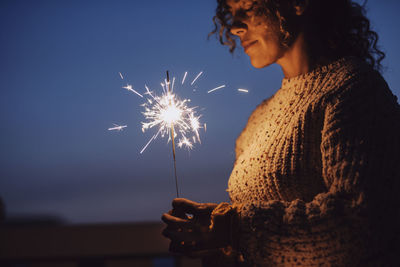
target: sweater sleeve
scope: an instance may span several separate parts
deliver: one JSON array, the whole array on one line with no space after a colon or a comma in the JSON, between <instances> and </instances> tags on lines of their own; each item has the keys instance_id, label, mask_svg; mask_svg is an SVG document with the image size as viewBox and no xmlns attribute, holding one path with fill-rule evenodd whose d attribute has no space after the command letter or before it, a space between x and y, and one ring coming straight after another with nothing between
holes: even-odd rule
<instances>
[{"instance_id":1,"label":"sweater sleeve","mask_svg":"<svg viewBox=\"0 0 400 267\"><path fill-rule=\"evenodd\" d=\"M396 190L400 176L396 166L400 162L398 152L400 148L399 144L400 128L398 123L400 119L398 103L378 73L368 77L351 82L326 97L323 112L324 119L320 144L322 168L322 178L328 191L317 194L309 203L299 199L290 202L276 201L246 203L237 208L240 215L239 249L250 263L264 264L273 266L292 265L310 266L321 264L328 264L336 266L358 266L364 260L370 261L379 256L379 249L384 250L386 242L396 224L394 219L397 215Z\"/></svg>"}]
</instances>

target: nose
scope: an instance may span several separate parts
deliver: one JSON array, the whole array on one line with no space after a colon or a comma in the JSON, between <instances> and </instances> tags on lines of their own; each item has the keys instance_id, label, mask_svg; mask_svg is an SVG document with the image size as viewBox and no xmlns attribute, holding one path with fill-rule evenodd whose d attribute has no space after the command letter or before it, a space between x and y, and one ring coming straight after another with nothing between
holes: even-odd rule
<instances>
[{"instance_id":1,"label":"nose","mask_svg":"<svg viewBox=\"0 0 400 267\"><path fill-rule=\"evenodd\" d=\"M234 21L231 27L230 32L234 35L240 36L244 35L247 31L247 29L248 29L246 24L240 21Z\"/></svg>"}]
</instances>

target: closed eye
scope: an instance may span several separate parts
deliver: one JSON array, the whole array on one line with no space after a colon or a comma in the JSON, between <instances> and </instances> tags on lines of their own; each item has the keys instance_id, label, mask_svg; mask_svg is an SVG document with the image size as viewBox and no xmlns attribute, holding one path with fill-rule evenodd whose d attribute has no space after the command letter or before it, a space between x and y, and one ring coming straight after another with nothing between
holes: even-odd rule
<instances>
[{"instance_id":1,"label":"closed eye","mask_svg":"<svg viewBox=\"0 0 400 267\"><path fill-rule=\"evenodd\" d=\"M248 15L250 15L249 13L253 12L255 8L255 4L254 2L248 7L250 8L242 8L237 11L237 16L241 17L242 18L246 18L251 17Z\"/></svg>"}]
</instances>

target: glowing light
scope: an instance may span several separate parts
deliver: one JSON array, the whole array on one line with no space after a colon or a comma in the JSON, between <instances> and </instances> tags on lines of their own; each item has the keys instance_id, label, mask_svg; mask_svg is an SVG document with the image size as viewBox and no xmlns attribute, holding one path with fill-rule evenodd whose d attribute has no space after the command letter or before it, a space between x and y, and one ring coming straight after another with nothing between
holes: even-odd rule
<instances>
[{"instance_id":1,"label":"glowing light","mask_svg":"<svg viewBox=\"0 0 400 267\"><path fill-rule=\"evenodd\" d=\"M168 107L164 110L161 110L160 115L162 120L169 124L173 123L174 124L180 119L182 111L174 105L172 103L172 105Z\"/></svg>"},{"instance_id":2,"label":"glowing light","mask_svg":"<svg viewBox=\"0 0 400 267\"><path fill-rule=\"evenodd\" d=\"M178 181L176 169L175 142L179 148L185 147L191 150L197 142L201 143L199 132L202 127L199 121L201 115L196 115L196 107L189 107L190 99L185 99L181 100L174 92L175 82L174 76L171 84L168 70L167 72L167 79L160 83L162 88L162 95L155 94L146 84L144 86L146 91L142 94L133 89L131 84L121 87L134 93L142 98L145 98L145 102L141 105L144 110L142 113L146 121L141 122L143 132L155 127L157 131L147 142L140 152L141 155L156 138L161 136L161 138L168 137L168 142L172 140L172 147L174 167L175 180L177 197L179 197L178 185ZM108 130L122 130L128 125L118 125L114 124L115 127L108 128ZM190 84L193 85L204 72L200 71ZM188 73L186 70L181 83L183 86ZM226 86L223 85L208 91L208 93ZM124 80L124 76L119 72L120 79ZM206 124L204 123L204 128L206 131Z\"/></svg>"},{"instance_id":3,"label":"glowing light","mask_svg":"<svg viewBox=\"0 0 400 267\"><path fill-rule=\"evenodd\" d=\"M142 130L143 132L154 127L158 127L157 135L156 133L141 151L143 153L151 141L157 138L157 136L168 137L168 142L174 138L178 139L178 147L184 146L190 149L193 148L193 143L199 142L200 143L199 129L201 128L199 120L200 116L196 115L195 107L189 107L188 104L191 101L188 99L180 100L176 95L169 91L163 90L163 94L160 96L155 95L146 85L146 95L151 97L143 104L144 110L143 114L145 118L145 122L142 122ZM194 136L193 142L190 142L188 136L190 135ZM172 131L173 128L174 136L170 136Z\"/></svg>"},{"instance_id":4,"label":"glowing light","mask_svg":"<svg viewBox=\"0 0 400 267\"><path fill-rule=\"evenodd\" d=\"M203 128L206 132L207 125L200 122L201 115L197 114L196 107L189 107L190 99L185 99L181 100L174 91L176 78L169 80L169 76L160 83L162 90L160 94L157 94L153 91L145 84L144 86L145 90L143 94L134 89L131 84L126 84L123 88L133 93L146 100L141 105L143 109L142 113L145 119L141 123L141 127L143 133L153 128L157 129L155 134L152 135L140 152L142 154L154 140L160 137L167 138L167 142L176 140L177 146L181 148L184 147L192 149L196 143L201 143L200 135L199 131ZM108 130L115 130L120 131L126 127L126 125L115 125ZM189 85L193 85L203 74L203 71L200 71ZM181 83L183 86L189 73L185 70ZM208 91L207 93L226 87L226 85L221 85ZM126 79L120 71L119 75L122 80Z\"/></svg>"},{"instance_id":5,"label":"glowing light","mask_svg":"<svg viewBox=\"0 0 400 267\"><path fill-rule=\"evenodd\" d=\"M239 88L238 91L241 92L247 93L250 92L246 89L243 89Z\"/></svg>"}]
</instances>

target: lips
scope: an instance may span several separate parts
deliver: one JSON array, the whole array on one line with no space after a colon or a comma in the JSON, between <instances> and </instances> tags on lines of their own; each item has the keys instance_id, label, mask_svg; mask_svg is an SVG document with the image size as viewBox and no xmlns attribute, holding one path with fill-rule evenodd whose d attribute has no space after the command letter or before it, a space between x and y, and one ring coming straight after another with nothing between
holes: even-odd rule
<instances>
[{"instance_id":1,"label":"lips","mask_svg":"<svg viewBox=\"0 0 400 267\"><path fill-rule=\"evenodd\" d=\"M245 52L252 46L259 41L255 40L253 41L251 41L243 42L242 45L245 51Z\"/></svg>"}]
</instances>

